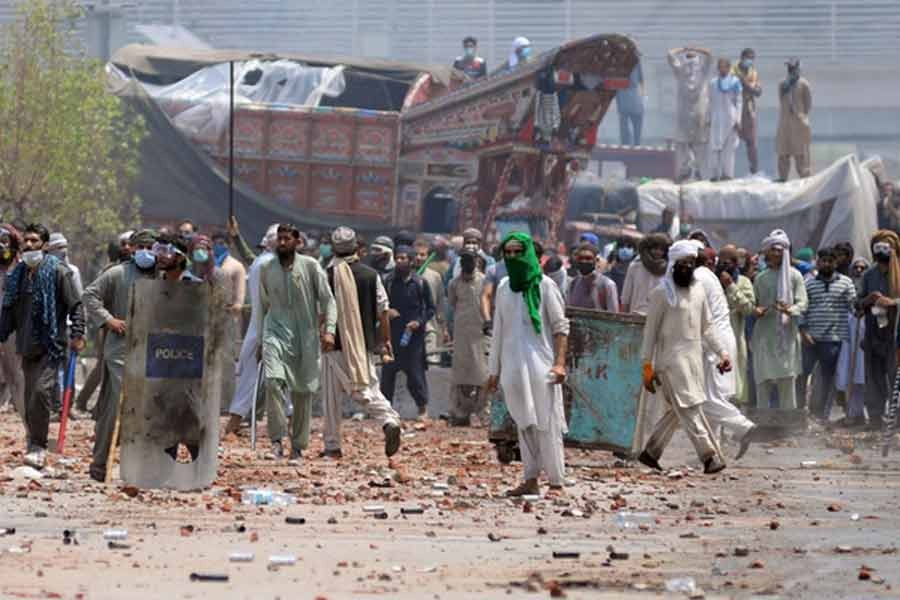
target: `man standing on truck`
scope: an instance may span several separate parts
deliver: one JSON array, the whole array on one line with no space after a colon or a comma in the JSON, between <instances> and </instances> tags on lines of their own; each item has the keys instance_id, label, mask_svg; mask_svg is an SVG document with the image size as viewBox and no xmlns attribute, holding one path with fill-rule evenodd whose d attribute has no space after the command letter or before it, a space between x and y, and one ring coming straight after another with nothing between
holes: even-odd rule
<instances>
[{"instance_id":1,"label":"man standing on truck","mask_svg":"<svg viewBox=\"0 0 900 600\"><path fill-rule=\"evenodd\" d=\"M457 57L453 64L454 68L460 70L473 81L487 75L487 65L485 60L481 57L477 55L477 41L475 37L467 36L463 41L463 54Z\"/></svg>"},{"instance_id":2,"label":"man standing on truck","mask_svg":"<svg viewBox=\"0 0 900 600\"><path fill-rule=\"evenodd\" d=\"M509 275L501 282L497 292L493 342L491 346L487 392L492 394L502 385L508 411L516 424L524 471L524 483L506 493L513 497L540 493L538 478L543 469L551 489L561 489L564 481L564 460L563 437L567 430L561 386L566 377L565 361L569 330L562 294L556 284L542 272L532 238L525 233L513 232L504 239L501 248Z\"/></svg>"}]
</instances>

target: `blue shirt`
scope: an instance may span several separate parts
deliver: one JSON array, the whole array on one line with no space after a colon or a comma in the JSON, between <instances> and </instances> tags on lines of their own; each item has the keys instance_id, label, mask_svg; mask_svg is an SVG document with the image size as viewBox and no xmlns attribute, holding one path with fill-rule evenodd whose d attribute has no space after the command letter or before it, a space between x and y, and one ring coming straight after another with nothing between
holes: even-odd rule
<instances>
[{"instance_id":1,"label":"blue shirt","mask_svg":"<svg viewBox=\"0 0 900 600\"><path fill-rule=\"evenodd\" d=\"M640 91L640 86L644 81L641 64L639 61L632 71L629 77L629 84L628 88L617 92L616 97L617 109L619 113L626 114L643 114L644 110L644 103Z\"/></svg>"}]
</instances>

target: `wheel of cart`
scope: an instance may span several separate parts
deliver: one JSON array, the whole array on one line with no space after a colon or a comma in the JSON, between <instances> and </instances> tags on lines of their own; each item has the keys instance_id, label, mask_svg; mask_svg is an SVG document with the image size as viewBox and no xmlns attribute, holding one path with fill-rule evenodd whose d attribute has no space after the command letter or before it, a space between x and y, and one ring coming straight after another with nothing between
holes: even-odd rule
<instances>
[{"instance_id":1,"label":"wheel of cart","mask_svg":"<svg viewBox=\"0 0 900 600\"><path fill-rule=\"evenodd\" d=\"M644 318L636 315L624 315L591 310L569 308L566 313L571 322L567 358L568 379L564 387L564 404L568 431L564 440L566 446L610 451L620 458L631 456L636 429L640 421L641 380L640 346L642 339ZM501 388L490 400L490 417L489 440L495 445L498 461L504 465L521 459L516 426L507 408Z\"/></svg>"}]
</instances>

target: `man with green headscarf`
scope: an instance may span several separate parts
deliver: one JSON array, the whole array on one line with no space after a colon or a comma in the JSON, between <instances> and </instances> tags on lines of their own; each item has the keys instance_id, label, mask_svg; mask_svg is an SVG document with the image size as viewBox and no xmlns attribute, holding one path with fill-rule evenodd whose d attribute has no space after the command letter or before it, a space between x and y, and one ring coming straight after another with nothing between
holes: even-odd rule
<instances>
[{"instance_id":1,"label":"man with green headscarf","mask_svg":"<svg viewBox=\"0 0 900 600\"><path fill-rule=\"evenodd\" d=\"M516 424L524 471L524 483L506 494L512 496L539 494L538 476L543 469L552 489L561 489L564 479L564 459L563 436L567 431L561 386L566 376L565 360L569 322L565 315L565 306L560 289L553 280L543 274L531 237L523 233L513 232L503 240L501 247L508 274L498 287L493 318L493 337L489 362L488 392L496 391L498 384L502 387L509 412Z\"/></svg>"}]
</instances>

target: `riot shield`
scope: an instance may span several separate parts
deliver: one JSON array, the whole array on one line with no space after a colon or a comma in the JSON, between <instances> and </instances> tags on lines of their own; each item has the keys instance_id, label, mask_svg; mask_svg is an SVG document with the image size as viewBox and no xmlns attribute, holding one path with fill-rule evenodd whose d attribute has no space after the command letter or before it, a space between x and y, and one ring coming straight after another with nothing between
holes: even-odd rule
<instances>
[{"instance_id":1,"label":"riot shield","mask_svg":"<svg viewBox=\"0 0 900 600\"><path fill-rule=\"evenodd\" d=\"M132 292L127 322L127 347L124 372L121 432L121 479L127 483L142 488L164 488L187 490L208 487L216 477L221 370L216 365L223 357L223 314L214 298L214 289L211 284L138 279Z\"/></svg>"}]
</instances>

